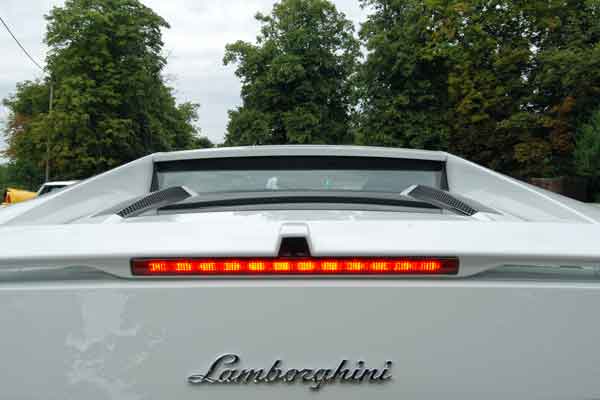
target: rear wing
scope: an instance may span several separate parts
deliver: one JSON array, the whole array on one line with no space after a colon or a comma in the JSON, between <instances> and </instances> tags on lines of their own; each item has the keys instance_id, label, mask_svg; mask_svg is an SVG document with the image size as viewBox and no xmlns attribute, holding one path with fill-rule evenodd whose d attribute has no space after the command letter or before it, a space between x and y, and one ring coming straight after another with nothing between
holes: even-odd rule
<instances>
[{"instance_id":1,"label":"rear wing","mask_svg":"<svg viewBox=\"0 0 600 400\"><path fill-rule=\"evenodd\" d=\"M461 261L458 274L447 279L467 277L504 265L539 266L600 266L599 226L594 224L548 223L444 221L316 221L299 225L311 248L311 256L318 257L360 256L365 257L437 257L456 257ZM0 227L0 241L2 248L0 255L0 271L23 271L39 269L61 269L71 267L87 267L119 277L131 278L130 263L133 258L174 257L275 257L287 224L274 220L247 217L214 219L201 217L188 222L168 222L16 227Z\"/></svg>"}]
</instances>

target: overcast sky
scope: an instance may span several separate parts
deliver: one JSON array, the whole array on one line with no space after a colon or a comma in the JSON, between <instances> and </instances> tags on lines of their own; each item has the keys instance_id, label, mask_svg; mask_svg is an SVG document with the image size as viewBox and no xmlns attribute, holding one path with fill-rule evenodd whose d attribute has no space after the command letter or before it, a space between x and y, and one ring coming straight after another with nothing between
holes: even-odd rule
<instances>
[{"instance_id":1,"label":"overcast sky","mask_svg":"<svg viewBox=\"0 0 600 400\"><path fill-rule=\"evenodd\" d=\"M225 44L238 40L254 41L260 27L253 17L257 11L269 12L275 0L141 0L169 22L172 28L164 32L165 52L170 55L165 73L170 85L174 87L178 101L193 101L201 104L199 124L203 134L215 142L222 142L227 120L227 111L240 104L240 84L234 73L234 66L224 67L222 63ZM43 65L46 49L42 42L45 31L45 21L43 17L54 6L63 4L65 0L0 0L0 13L24 46L39 63ZM13 92L17 82L40 77L41 73L24 55L6 31L0 25L0 48L2 52L0 64L0 98L4 98ZM358 25L367 13L359 7L359 0L334 0L339 10L343 12ZM7 118L7 111L0 104L0 124ZM0 140L0 149L4 146Z\"/></svg>"}]
</instances>

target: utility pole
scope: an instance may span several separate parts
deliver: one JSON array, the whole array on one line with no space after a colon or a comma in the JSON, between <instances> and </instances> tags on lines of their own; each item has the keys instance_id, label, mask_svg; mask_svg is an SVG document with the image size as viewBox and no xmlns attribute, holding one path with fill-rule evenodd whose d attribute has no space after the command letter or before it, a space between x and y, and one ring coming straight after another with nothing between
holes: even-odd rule
<instances>
[{"instance_id":1,"label":"utility pole","mask_svg":"<svg viewBox=\"0 0 600 400\"><path fill-rule=\"evenodd\" d=\"M49 162L50 160L50 129L47 130L46 150L46 154L45 177L45 182L49 182L50 170ZM49 106L49 114L52 130L54 126L54 123L52 118L53 104L53 82L54 81L50 80Z\"/></svg>"}]
</instances>

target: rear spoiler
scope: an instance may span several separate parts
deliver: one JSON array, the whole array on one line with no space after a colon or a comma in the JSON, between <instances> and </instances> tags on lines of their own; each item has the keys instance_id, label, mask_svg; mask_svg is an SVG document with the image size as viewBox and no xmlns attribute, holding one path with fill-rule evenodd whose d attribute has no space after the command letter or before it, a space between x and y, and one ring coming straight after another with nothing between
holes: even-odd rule
<instances>
[{"instance_id":1,"label":"rear spoiler","mask_svg":"<svg viewBox=\"0 0 600 400\"><path fill-rule=\"evenodd\" d=\"M313 257L345 256L383 257L388 256L458 257L460 262L459 274L450 279L470 276L504 265L543 266L600 266L599 226L594 224L575 224L461 221L349 221L315 221L304 225ZM119 277L131 278L130 263L132 258L173 257L271 257L277 255L282 229L281 221L244 218L221 219L218 223L211 219L198 218L190 222L123 223L119 224L7 227L0 227L0 271L76 267L92 268Z\"/></svg>"}]
</instances>

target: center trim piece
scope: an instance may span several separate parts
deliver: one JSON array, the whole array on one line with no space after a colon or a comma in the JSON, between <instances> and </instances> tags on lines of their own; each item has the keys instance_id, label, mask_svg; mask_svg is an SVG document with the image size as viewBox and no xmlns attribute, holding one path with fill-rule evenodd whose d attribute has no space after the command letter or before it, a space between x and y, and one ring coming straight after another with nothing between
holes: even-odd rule
<instances>
[{"instance_id":1,"label":"center trim piece","mask_svg":"<svg viewBox=\"0 0 600 400\"><path fill-rule=\"evenodd\" d=\"M365 362L360 360L354 363L347 360L342 360L335 369L329 368L282 369L283 360L276 360L269 369L244 369L234 368L242 361L238 354L225 354L220 356L213 362L205 373L191 375L186 379L191 385L210 384L248 384L301 383L310 384L310 389L317 391L325 384L344 383L383 383L392 379L391 370L393 361L386 361L381 369L365 368Z\"/></svg>"}]
</instances>

